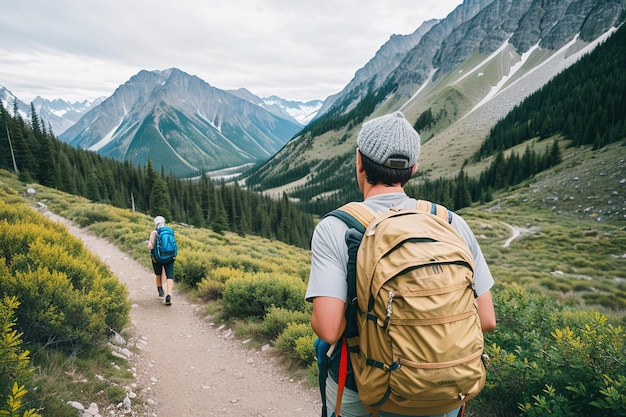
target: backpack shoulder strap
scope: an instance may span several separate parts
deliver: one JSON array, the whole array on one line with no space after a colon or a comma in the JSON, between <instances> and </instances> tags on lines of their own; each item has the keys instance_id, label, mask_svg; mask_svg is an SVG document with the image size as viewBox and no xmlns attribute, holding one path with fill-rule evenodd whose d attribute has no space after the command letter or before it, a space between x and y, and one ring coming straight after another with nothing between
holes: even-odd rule
<instances>
[{"instance_id":1,"label":"backpack shoulder strap","mask_svg":"<svg viewBox=\"0 0 626 417\"><path fill-rule=\"evenodd\" d=\"M356 257L364 233L367 227L376 217L375 213L362 203L358 202L350 202L330 212L326 215L334 216L340 219L347 225L348 229L345 235L345 240L348 247L348 254L349 256L347 268L348 300L348 308L346 312L346 316L348 321L347 332L347 336L351 337L356 330L350 330L350 308L353 302L356 298Z\"/></svg>"},{"instance_id":2,"label":"backpack shoulder strap","mask_svg":"<svg viewBox=\"0 0 626 417\"><path fill-rule=\"evenodd\" d=\"M334 216L339 218L347 224L349 228L355 228L364 234L365 228L375 219L375 213L362 203L358 202L350 202L330 212L325 216ZM452 223L452 214L446 207L429 201L421 199L417 201L416 209L427 212L440 218L448 223Z\"/></svg>"},{"instance_id":3,"label":"backpack shoulder strap","mask_svg":"<svg viewBox=\"0 0 626 417\"><path fill-rule=\"evenodd\" d=\"M353 228L364 234L366 227L375 219L375 214L366 206L362 203L358 202L350 202L330 212L326 216L333 216L342 220L349 228Z\"/></svg>"},{"instance_id":4,"label":"backpack shoulder strap","mask_svg":"<svg viewBox=\"0 0 626 417\"><path fill-rule=\"evenodd\" d=\"M332 357L339 360L339 376L335 415L340 417L341 396L346 385L355 389L354 376L348 374L348 348L346 337L353 337L359 334L356 324L356 255L367 226L374 220L376 214L360 202L350 202L328 213L323 217L332 216L337 217L347 225L348 229L345 236L345 240L348 247L347 283L348 287L347 293L346 328L340 342L340 353ZM319 379L320 390L322 394L322 417L327 417L325 388L328 371L331 364L327 363L319 369L320 374Z\"/></svg>"},{"instance_id":5,"label":"backpack shoulder strap","mask_svg":"<svg viewBox=\"0 0 626 417\"><path fill-rule=\"evenodd\" d=\"M451 224L452 220L452 215L450 211L445 207L441 205L433 203L429 201L425 200L417 200L417 209L423 211L427 212L436 216L447 222L447 223Z\"/></svg>"}]
</instances>

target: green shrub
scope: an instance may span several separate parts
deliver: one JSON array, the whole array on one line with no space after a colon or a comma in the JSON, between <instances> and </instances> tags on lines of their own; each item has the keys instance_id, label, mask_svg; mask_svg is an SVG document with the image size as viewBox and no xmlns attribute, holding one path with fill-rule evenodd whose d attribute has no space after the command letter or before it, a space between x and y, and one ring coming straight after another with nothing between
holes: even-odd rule
<instances>
[{"instance_id":1,"label":"green shrub","mask_svg":"<svg viewBox=\"0 0 626 417\"><path fill-rule=\"evenodd\" d=\"M243 270L237 269L227 266L221 266L213 268L209 268L206 273L206 277L197 283L197 293L200 298L205 301L211 301L221 299L225 288L225 283L232 278L243 278L245 274Z\"/></svg>"},{"instance_id":2,"label":"green shrub","mask_svg":"<svg viewBox=\"0 0 626 417\"><path fill-rule=\"evenodd\" d=\"M311 315L310 311L297 311L271 306L268 310L266 315L260 327L261 335L271 340L275 340L287 327L290 323L303 324L309 324Z\"/></svg>"},{"instance_id":3,"label":"green shrub","mask_svg":"<svg viewBox=\"0 0 626 417\"><path fill-rule=\"evenodd\" d=\"M225 266L219 266L208 270L207 276L218 282L225 283L232 278L243 278L245 273L242 269L235 269L231 267Z\"/></svg>"},{"instance_id":4,"label":"green shrub","mask_svg":"<svg viewBox=\"0 0 626 417\"><path fill-rule=\"evenodd\" d=\"M294 353L297 354L297 358L300 365L307 368L313 363L317 363L314 346L313 346L316 336L311 329L311 331L295 340Z\"/></svg>"},{"instance_id":5,"label":"green shrub","mask_svg":"<svg viewBox=\"0 0 626 417\"><path fill-rule=\"evenodd\" d=\"M590 404L598 409L607 411L607 415L609 414L617 416L626 416L626 376L622 375L618 375L617 378L612 378L607 375L603 375L605 386L605 388L599 391L602 396L595 401L592 401ZM579 383L578 389L584 389L585 387L583 383Z\"/></svg>"},{"instance_id":6,"label":"green shrub","mask_svg":"<svg viewBox=\"0 0 626 417\"><path fill-rule=\"evenodd\" d=\"M623 329L598 312L568 309L559 304L554 298L526 292L522 287L508 286L494 293L494 303L497 307L498 327L494 332L485 334L486 350L491 358L488 364L488 378L483 392L468 404L480 416L514 416L521 412L529 416L556 415L565 417L619 415L614 412L624 405L624 379L622 375L626 358L626 337Z\"/></svg>"},{"instance_id":7,"label":"green shrub","mask_svg":"<svg viewBox=\"0 0 626 417\"><path fill-rule=\"evenodd\" d=\"M92 308L90 300L71 287L65 274L58 272L51 272L41 267L35 270L27 272L16 272L5 281L3 290L10 294L16 294L23 304L18 313L18 318L26 340L30 343L36 343L61 347L68 345L72 350L80 348L84 344L103 341L107 327L105 321L104 311Z\"/></svg>"},{"instance_id":8,"label":"green shrub","mask_svg":"<svg viewBox=\"0 0 626 417\"><path fill-rule=\"evenodd\" d=\"M32 369L30 365L29 350L21 350L22 340L22 334L13 329L16 322L14 314L20 304L16 297L6 297L0 300L0 398L4 406L0 406L0 415L13 416L17 417L26 405L26 395L28 391L24 384L31 381ZM23 411L23 416L39 416L33 409Z\"/></svg>"},{"instance_id":9,"label":"green shrub","mask_svg":"<svg viewBox=\"0 0 626 417\"><path fill-rule=\"evenodd\" d=\"M206 278L198 283L197 288L197 293L198 297L204 301L211 301L221 299L223 295L225 284L210 278Z\"/></svg>"},{"instance_id":10,"label":"green shrub","mask_svg":"<svg viewBox=\"0 0 626 417\"><path fill-rule=\"evenodd\" d=\"M316 337L312 329L308 324L296 323L289 323L286 328L279 336L276 342L276 347L287 357L292 360L300 366L307 369L315 359L315 352L313 347L313 343Z\"/></svg>"},{"instance_id":11,"label":"green shrub","mask_svg":"<svg viewBox=\"0 0 626 417\"><path fill-rule=\"evenodd\" d=\"M81 227L85 227L97 223L110 221L112 219L112 215L110 213L110 208L108 205L98 204L94 204L87 207L81 207L79 212L74 219Z\"/></svg>"},{"instance_id":12,"label":"green shrub","mask_svg":"<svg viewBox=\"0 0 626 417\"><path fill-rule=\"evenodd\" d=\"M228 279L223 293L224 311L227 316L235 318L244 318L251 317L263 320L270 306L281 307L291 310L304 311L306 302L304 298L305 290L305 284L300 278L280 273L273 274L269 273L257 273L238 278Z\"/></svg>"},{"instance_id":13,"label":"green shrub","mask_svg":"<svg viewBox=\"0 0 626 417\"><path fill-rule=\"evenodd\" d=\"M207 276L208 267L206 261L198 257L193 256L189 256L182 259L180 257L175 261L176 273L176 279L183 284L190 288L194 288ZM180 248L180 241L179 246Z\"/></svg>"},{"instance_id":14,"label":"green shrub","mask_svg":"<svg viewBox=\"0 0 626 417\"><path fill-rule=\"evenodd\" d=\"M28 215L12 215L6 206L0 206L0 217L5 215L12 221L2 220L0 230L0 282L0 296L15 295L22 304L17 314L19 328L26 343L38 343L44 346L52 345L76 350L86 345L103 340L109 327L120 331L128 322L130 306L126 288L99 259L85 248L80 241L69 234L66 229L31 210L22 208Z\"/></svg>"},{"instance_id":15,"label":"green shrub","mask_svg":"<svg viewBox=\"0 0 626 417\"><path fill-rule=\"evenodd\" d=\"M587 304L594 304L609 308L618 311L626 309L626 297L619 294L597 293L587 293L582 296Z\"/></svg>"}]
</instances>

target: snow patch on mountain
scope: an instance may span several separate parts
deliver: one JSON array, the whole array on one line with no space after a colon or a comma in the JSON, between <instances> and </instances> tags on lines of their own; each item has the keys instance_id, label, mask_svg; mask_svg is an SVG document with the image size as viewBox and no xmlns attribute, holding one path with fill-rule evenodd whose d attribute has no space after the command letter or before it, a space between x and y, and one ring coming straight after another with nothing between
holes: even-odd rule
<instances>
[{"instance_id":1,"label":"snow patch on mountain","mask_svg":"<svg viewBox=\"0 0 626 417\"><path fill-rule=\"evenodd\" d=\"M491 89L481 101L465 115L471 114L476 109L480 107L497 95L506 84L524 65L535 51L539 49L539 45L538 43L527 51L528 52L523 53L521 57L512 50L512 46L507 42L483 62L488 62L495 58L499 54L505 51L510 46L509 55L510 60L513 64L507 74L503 75L496 85L491 88Z\"/></svg>"},{"instance_id":2,"label":"snow patch on mountain","mask_svg":"<svg viewBox=\"0 0 626 417\"><path fill-rule=\"evenodd\" d=\"M317 115L323 104L323 100L314 100L306 102L294 101L289 101L276 96L271 96L269 97L263 98L264 107L270 107L277 106L302 125L307 125Z\"/></svg>"},{"instance_id":3,"label":"snow patch on mountain","mask_svg":"<svg viewBox=\"0 0 626 417\"><path fill-rule=\"evenodd\" d=\"M97 152L102 148L112 141L117 130L121 125L123 123L123 119L122 119L119 124L112 129L111 129L109 133L105 135L102 139L87 149L91 151Z\"/></svg>"},{"instance_id":4,"label":"snow patch on mountain","mask_svg":"<svg viewBox=\"0 0 626 417\"><path fill-rule=\"evenodd\" d=\"M614 28L608 31L597 39L581 48L576 47L580 40L578 34L568 43L555 52L547 59L534 67L509 84L508 81L515 78L516 73L528 62L534 52L542 50L537 43L519 58L519 61L512 65L508 73L504 75L482 100L468 113L464 117L468 116L477 109L482 107L504 91L509 89L513 86L525 79L532 78L536 81L540 79L545 82L570 66L577 61L584 55L592 51L598 44L603 42L613 33L618 29ZM535 87L535 89L531 90L524 88L516 88L520 91L534 91L539 87ZM492 55L484 60L483 64L493 59L495 55ZM498 50L501 51L511 44L506 43ZM537 75L548 73L547 77ZM482 66L477 64L476 69ZM519 97L520 102L524 97Z\"/></svg>"}]
</instances>

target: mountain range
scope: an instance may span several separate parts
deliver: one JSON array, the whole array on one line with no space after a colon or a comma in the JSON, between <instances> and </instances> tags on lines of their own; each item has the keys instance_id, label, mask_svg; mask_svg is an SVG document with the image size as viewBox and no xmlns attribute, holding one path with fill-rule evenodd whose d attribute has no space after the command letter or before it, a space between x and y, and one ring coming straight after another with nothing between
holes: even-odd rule
<instances>
[{"instance_id":1,"label":"mountain range","mask_svg":"<svg viewBox=\"0 0 626 417\"><path fill-rule=\"evenodd\" d=\"M355 190L353 164L356 137L362 123L370 118L401 109L412 125L426 115L432 115L432 122L419 128L423 146L420 156L419 180L456 176L462 166L471 175L477 175L485 163L472 163L471 158L494 125L525 98L542 87L555 76L573 64L612 34L625 19L626 1L582 0L545 1L533 0L466 0L443 20L425 22L410 41L414 46L407 45L407 37L393 36L340 93L327 100L320 115L247 180L247 186L270 193L306 196L307 200L320 197L338 196L339 200ZM397 60L390 62L393 51L397 51Z\"/></svg>"},{"instance_id":2,"label":"mountain range","mask_svg":"<svg viewBox=\"0 0 626 417\"><path fill-rule=\"evenodd\" d=\"M33 101L34 109L38 116L42 119L55 135L60 135L77 122L84 114L104 101L107 97L100 97L94 100L87 100L72 102L59 98L51 100L37 96ZM324 102L323 100L313 100L306 102L287 100L274 95L262 99L244 88L236 90L226 90L226 91L272 112L276 115L298 123L305 127L319 112ZM5 87L0 84L0 103L8 110L12 111L15 103L17 103L18 112L23 119L30 119L30 106L21 100Z\"/></svg>"},{"instance_id":3,"label":"mountain range","mask_svg":"<svg viewBox=\"0 0 626 417\"><path fill-rule=\"evenodd\" d=\"M38 96L32 102L35 111L39 118L45 122L45 128L55 135L59 135L77 122L84 114L104 101L105 97L101 97L91 101L85 100L78 102L71 102L61 99L48 100ZM0 85L0 104L13 114L15 104L16 105L18 114L25 120L30 120L31 112L30 106L21 100L5 87Z\"/></svg>"},{"instance_id":4,"label":"mountain range","mask_svg":"<svg viewBox=\"0 0 626 417\"><path fill-rule=\"evenodd\" d=\"M60 135L59 139L74 146L95 151L102 155L144 166L148 158L155 167L180 177L196 176L203 172L265 161L273 155L303 127L292 117L280 116L247 100L214 87L197 77L173 68L165 71L141 71L120 87L107 99L80 119L77 123Z\"/></svg>"},{"instance_id":5,"label":"mountain range","mask_svg":"<svg viewBox=\"0 0 626 417\"><path fill-rule=\"evenodd\" d=\"M342 194L351 181L327 182L326 172L352 177L352 159L356 135L364 120L401 109L409 121L415 123L426 114L432 114L433 122L419 128L423 144L421 177L454 175L478 147L494 124L525 98L598 45L625 20L626 0L466 0L444 19L425 21L413 34L392 36L341 91L321 101L294 103L276 97L260 98L245 89L225 91L175 68L162 71L141 71L117 89L112 96L94 103L78 103L84 110L72 114L82 116L68 128L51 122L63 109L64 102L44 103L52 110L39 116L64 142L141 166L150 158L153 166L182 177L196 176L202 172L227 169L241 171L253 164L263 164L246 182L253 189L279 192L308 188L320 195ZM476 173L480 167L469 165L467 171Z\"/></svg>"},{"instance_id":6,"label":"mountain range","mask_svg":"<svg viewBox=\"0 0 626 417\"><path fill-rule=\"evenodd\" d=\"M47 130L60 135L59 139L78 147L95 151L104 156L130 161L142 167L149 157L153 165L181 177L197 176L203 171L215 171L221 173L226 169L265 161L278 151L288 140L314 117L323 104L322 100L313 100L306 103L286 100L276 96L261 98L244 89L224 91L213 87L196 77L174 68L166 71L142 71L118 88L111 97L73 103L59 99L51 101L38 97L32 103L35 111ZM0 85L0 102L11 112L16 102L18 112L25 120L30 118L31 108Z\"/></svg>"}]
</instances>

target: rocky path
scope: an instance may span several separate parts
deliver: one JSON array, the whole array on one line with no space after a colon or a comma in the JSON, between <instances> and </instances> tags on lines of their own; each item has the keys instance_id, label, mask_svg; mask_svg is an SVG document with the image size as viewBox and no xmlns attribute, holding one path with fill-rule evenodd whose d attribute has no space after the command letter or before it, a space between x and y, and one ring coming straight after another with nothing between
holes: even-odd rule
<instances>
[{"instance_id":1,"label":"rocky path","mask_svg":"<svg viewBox=\"0 0 626 417\"><path fill-rule=\"evenodd\" d=\"M81 239L87 248L99 255L127 287L132 304L131 313L131 344L137 353L130 359L137 375L137 398L133 399L132 415L141 416L194 417L199 416L320 417L319 393L317 388L308 388L303 382L293 381L271 353L248 348L244 342L236 340L228 329L216 328L209 317L201 317L201 306L195 304L175 290L171 306L165 306L157 296L153 274L109 242L52 213L47 213L48 217L67 226L70 233Z\"/></svg>"},{"instance_id":2,"label":"rocky path","mask_svg":"<svg viewBox=\"0 0 626 417\"><path fill-rule=\"evenodd\" d=\"M507 223L502 223L511 230L511 236L503 243L503 247L509 247L512 242L524 235L531 234L536 234L539 232L539 228L535 227L529 227L531 228L524 227L520 227L512 225Z\"/></svg>"}]
</instances>

